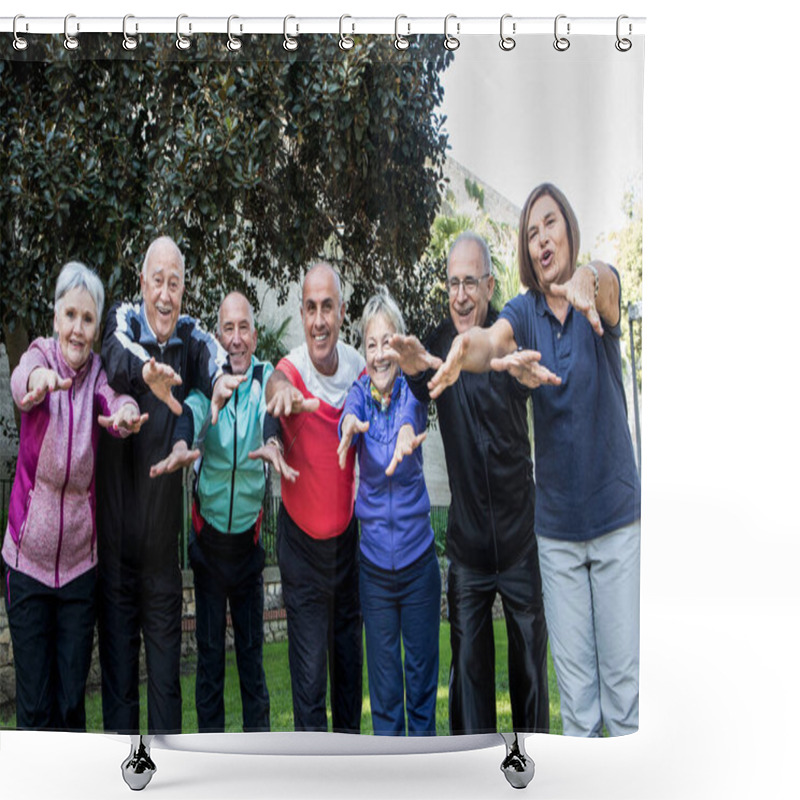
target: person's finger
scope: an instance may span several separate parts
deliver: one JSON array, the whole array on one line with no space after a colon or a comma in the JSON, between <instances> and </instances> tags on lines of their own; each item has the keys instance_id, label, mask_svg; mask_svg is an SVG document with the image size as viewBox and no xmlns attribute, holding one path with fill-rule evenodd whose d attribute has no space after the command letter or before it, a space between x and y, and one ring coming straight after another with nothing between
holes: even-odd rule
<instances>
[{"instance_id":1,"label":"person's finger","mask_svg":"<svg viewBox=\"0 0 800 800\"><path fill-rule=\"evenodd\" d=\"M113 422L113 417L100 415L96 418L98 423L102 428L107 429L110 427Z\"/></svg>"},{"instance_id":2,"label":"person's finger","mask_svg":"<svg viewBox=\"0 0 800 800\"><path fill-rule=\"evenodd\" d=\"M414 437L412 441L413 443L412 449L415 449L420 446L422 442L426 439L427 435L427 431L423 431L423 432Z\"/></svg>"},{"instance_id":3,"label":"person's finger","mask_svg":"<svg viewBox=\"0 0 800 800\"><path fill-rule=\"evenodd\" d=\"M553 295L566 298L569 292L568 283L563 284L552 284L550 287L550 291Z\"/></svg>"},{"instance_id":4,"label":"person's finger","mask_svg":"<svg viewBox=\"0 0 800 800\"><path fill-rule=\"evenodd\" d=\"M150 467L150 474L149 472L151 478L159 477L161 475L165 473L167 460L169 459L165 459Z\"/></svg>"},{"instance_id":5,"label":"person's finger","mask_svg":"<svg viewBox=\"0 0 800 800\"><path fill-rule=\"evenodd\" d=\"M350 447L352 439L352 434L348 431L347 433L343 432L342 438L337 448L338 463L341 470L344 470L346 466L347 453Z\"/></svg>"},{"instance_id":6,"label":"person's finger","mask_svg":"<svg viewBox=\"0 0 800 800\"><path fill-rule=\"evenodd\" d=\"M397 450L396 450L390 463L385 471L385 476L391 477L394 473L398 465L403 458L398 456Z\"/></svg>"},{"instance_id":7,"label":"person's finger","mask_svg":"<svg viewBox=\"0 0 800 800\"><path fill-rule=\"evenodd\" d=\"M303 398L300 410L303 412L314 412L319 408L320 404L320 400L317 398Z\"/></svg>"},{"instance_id":8,"label":"person's finger","mask_svg":"<svg viewBox=\"0 0 800 800\"><path fill-rule=\"evenodd\" d=\"M179 402L170 391L167 397L166 402L171 412L177 416L182 415L182 406L180 402Z\"/></svg>"}]
</instances>

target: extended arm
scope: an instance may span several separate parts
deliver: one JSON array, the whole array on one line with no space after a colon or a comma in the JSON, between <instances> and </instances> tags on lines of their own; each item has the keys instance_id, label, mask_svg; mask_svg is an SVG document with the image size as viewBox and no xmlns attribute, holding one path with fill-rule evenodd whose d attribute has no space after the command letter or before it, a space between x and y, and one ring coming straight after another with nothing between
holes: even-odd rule
<instances>
[{"instance_id":1,"label":"extended arm","mask_svg":"<svg viewBox=\"0 0 800 800\"><path fill-rule=\"evenodd\" d=\"M564 284L551 286L551 292L557 296L564 297L574 308L585 316L598 335L603 335L603 322L612 327L616 326L620 319L620 287L618 278L611 266L601 261L595 260L578 268L568 282Z\"/></svg>"}]
</instances>

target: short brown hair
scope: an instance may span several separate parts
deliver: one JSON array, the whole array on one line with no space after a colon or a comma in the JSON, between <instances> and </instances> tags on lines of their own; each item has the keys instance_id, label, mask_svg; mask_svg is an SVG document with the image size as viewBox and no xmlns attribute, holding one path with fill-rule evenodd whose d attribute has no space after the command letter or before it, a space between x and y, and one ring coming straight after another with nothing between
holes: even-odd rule
<instances>
[{"instance_id":1,"label":"short brown hair","mask_svg":"<svg viewBox=\"0 0 800 800\"><path fill-rule=\"evenodd\" d=\"M550 196L557 204L565 220L570 248L571 272L575 270L577 262L580 244L580 233L577 219L575 213L565 195L557 187L550 183L542 183L533 190L528 197L523 207L520 219L518 241L518 260L519 274L521 283L531 291L541 294L543 290L535 273L528 248L528 236L527 227L530 211L535 202L543 196Z\"/></svg>"}]
</instances>

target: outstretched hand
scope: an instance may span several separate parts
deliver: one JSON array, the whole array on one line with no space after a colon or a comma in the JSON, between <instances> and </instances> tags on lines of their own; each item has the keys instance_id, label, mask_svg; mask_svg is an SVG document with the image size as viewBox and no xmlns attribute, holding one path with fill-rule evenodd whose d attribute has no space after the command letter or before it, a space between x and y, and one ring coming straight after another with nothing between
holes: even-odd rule
<instances>
[{"instance_id":1,"label":"outstretched hand","mask_svg":"<svg viewBox=\"0 0 800 800\"><path fill-rule=\"evenodd\" d=\"M354 436L358 433L364 433L368 430L370 425L369 421L361 421L353 413L348 413L343 419L342 424L341 439L337 451L339 465L340 469L344 470L346 466L347 453L352 443Z\"/></svg>"},{"instance_id":2,"label":"outstretched hand","mask_svg":"<svg viewBox=\"0 0 800 800\"><path fill-rule=\"evenodd\" d=\"M463 333L455 337L446 359L428 383L429 394L432 400L438 398L446 388L454 384L460 376L464 354L464 344Z\"/></svg>"},{"instance_id":3,"label":"outstretched hand","mask_svg":"<svg viewBox=\"0 0 800 800\"><path fill-rule=\"evenodd\" d=\"M248 453L248 458L253 460L260 459L266 463L270 463L279 475L291 482L294 483L299 475L299 472L293 468L285 461L283 453L279 446L271 442L264 444L260 447Z\"/></svg>"},{"instance_id":4,"label":"outstretched hand","mask_svg":"<svg viewBox=\"0 0 800 800\"><path fill-rule=\"evenodd\" d=\"M286 381L276 389L272 397L267 404L267 410L270 415L276 418L289 416L300 413L316 411L319 407L320 402L318 398L305 398L301 391Z\"/></svg>"},{"instance_id":5,"label":"outstretched hand","mask_svg":"<svg viewBox=\"0 0 800 800\"><path fill-rule=\"evenodd\" d=\"M105 429L111 428L115 431L125 431L129 433L138 433L144 423L149 419L148 413L140 414L138 407L131 403L126 403L117 410L113 415L109 416L100 415L97 419L98 424Z\"/></svg>"},{"instance_id":6,"label":"outstretched hand","mask_svg":"<svg viewBox=\"0 0 800 800\"><path fill-rule=\"evenodd\" d=\"M593 329L599 336L603 335L603 328L600 316L596 306L596 298L595 294L596 282L594 274L590 268L584 266L576 269L569 281L563 284L554 284L550 286L550 292L555 296L564 298L578 311L586 317Z\"/></svg>"},{"instance_id":7,"label":"outstretched hand","mask_svg":"<svg viewBox=\"0 0 800 800\"><path fill-rule=\"evenodd\" d=\"M162 362L158 362L152 357L144 366L142 372L142 378L155 396L169 407L170 411L178 416L182 414L182 404L172 395L171 388L182 384L182 380L179 374L168 365Z\"/></svg>"},{"instance_id":8,"label":"outstretched hand","mask_svg":"<svg viewBox=\"0 0 800 800\"><path fill-rule=\"evenodd\" d=\"M28 391L21 401L21 411L27 411L41 402L48 393L55 391L66 391L72 386L72 378L62 378L53 370L44 367L40 367L33 370L28 379Z\"/></svg>"},{"instance_id":9,"label":"outstretched hand","mask_svg":"<svg viewBox=\"0 0 800 800\"><path fill-rule=\"evenodd\" d=\"M192 465L197 458L201 455L199 449L189 450L187 443L183 440L178 440L175 444L170 454L164 459L151 467L150 472L150 477L153 478L166 474L172 473L178 470Z\"/></svg>"},{"instance_id":10,"label":"outstretched hand","mask_svg":"<svg viewBox=\"0 0 800 800\"><path fill-rule=\"evenodd\" d=\"M412 426L409 423L402 425L398 433L397 441L393 457L385 472L386 476L392 476L398 465L402 461L404 457L411 454L425 439L428 433L424 432L416 435Z\"/></svg>"},{"instance_id":11,"label":"outstretched hand","mask_svg":"<svg viewBox=\"0 0 800 800\"><path fill-rule=\"evenodd\" d=\"M438 369L442 363L441 359L429 353L418 339L412 335L393 334L389 341L389 347L384 350L386 358L398 365L404 374L411 376L430 369Z\"/></svg>"},{"instance_id":12,"label":"outstretched hand","mask_svg":"<svg viewBox=\"0 0 800 800\"><path fill-rule=\"evenodd\" d=\"M240 384L246 380L246 375L242 374L235 375L231 374L222 374L215 382L213 386L210 410L211 412L211 425L216 425L218 419L219 413L228 401Z\"/></svg>"},{"instance_id":13,"label":"outstretched hand","mask_svg":"<svg viewBox=\"0 0 800 800\"><path fill-rule=\"evenodd\" d=\"M536 388L545 384L558 386L562 383L562 379L540 364L541 353L531 350L520 350L500 358L493 358L490 363L491 368L496 371L507 371L521 383L530 388Z\"/></svg>"}]
</instances>

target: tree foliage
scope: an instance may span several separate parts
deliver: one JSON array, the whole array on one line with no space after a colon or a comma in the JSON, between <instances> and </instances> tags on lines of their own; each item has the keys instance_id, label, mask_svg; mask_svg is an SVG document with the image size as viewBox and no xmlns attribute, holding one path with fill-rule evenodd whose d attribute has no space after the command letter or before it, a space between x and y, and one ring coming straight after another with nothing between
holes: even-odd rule
<instances>
[{"instance_id":1,"label":"tree foliage","mask_svg":"<svg viewBox=\"0 0 800 800\"><path fill-rule=\"evenodd\" d=\"M66 52L59 37L35 37L27 50L0 62L0 224L2 228L0 318L12 368L31 337L48 331L52 317L52 294L58 267L74 257L97 269L106 287L108 301L138 295L138 271L148 242L166 232L178 242L188 262L185 309L212 324L217 305L226 292L238 288L254 301L257 278L279 291L281 299L313 260L328 257L351 288L350 316L357 319L364 302L378 284L388 285L414 327L431 312L420 303L431 275L415 266L424 252L443 186L442 169L447 141L437 107L443 98L440 75L452 57L435 37L413 37L408 51L398 52L387 37L356 37L356 46L343 53L332 35L303 38L299 50L287 54L279 36L246 37L238 53L225 51L222 37L199 36L187 52L176 51L173 37L148 35L130 52L121 49L119 35L82 34L79 51Z\"/></svg>"},{"instance_id":2,"label":"tree foliage","mask_svg":"<svg viewBox=\"0 0 800 800\"><path fill-rule=\"evenodd\" d=\"M609 236L616 249L616 266L620 274L622 290L621 304L624 324L628 322L628 307L630 303L641 303L642 297L642 234L643 228L641 195L636 189L629 189L625 194L623 205L627 223L619 230ZM636 360L638 386L642 386L642 323L634 323L634 351ZM623 336L626 350L630 351L629 336Z\"/></svg>"}]
</instances>

